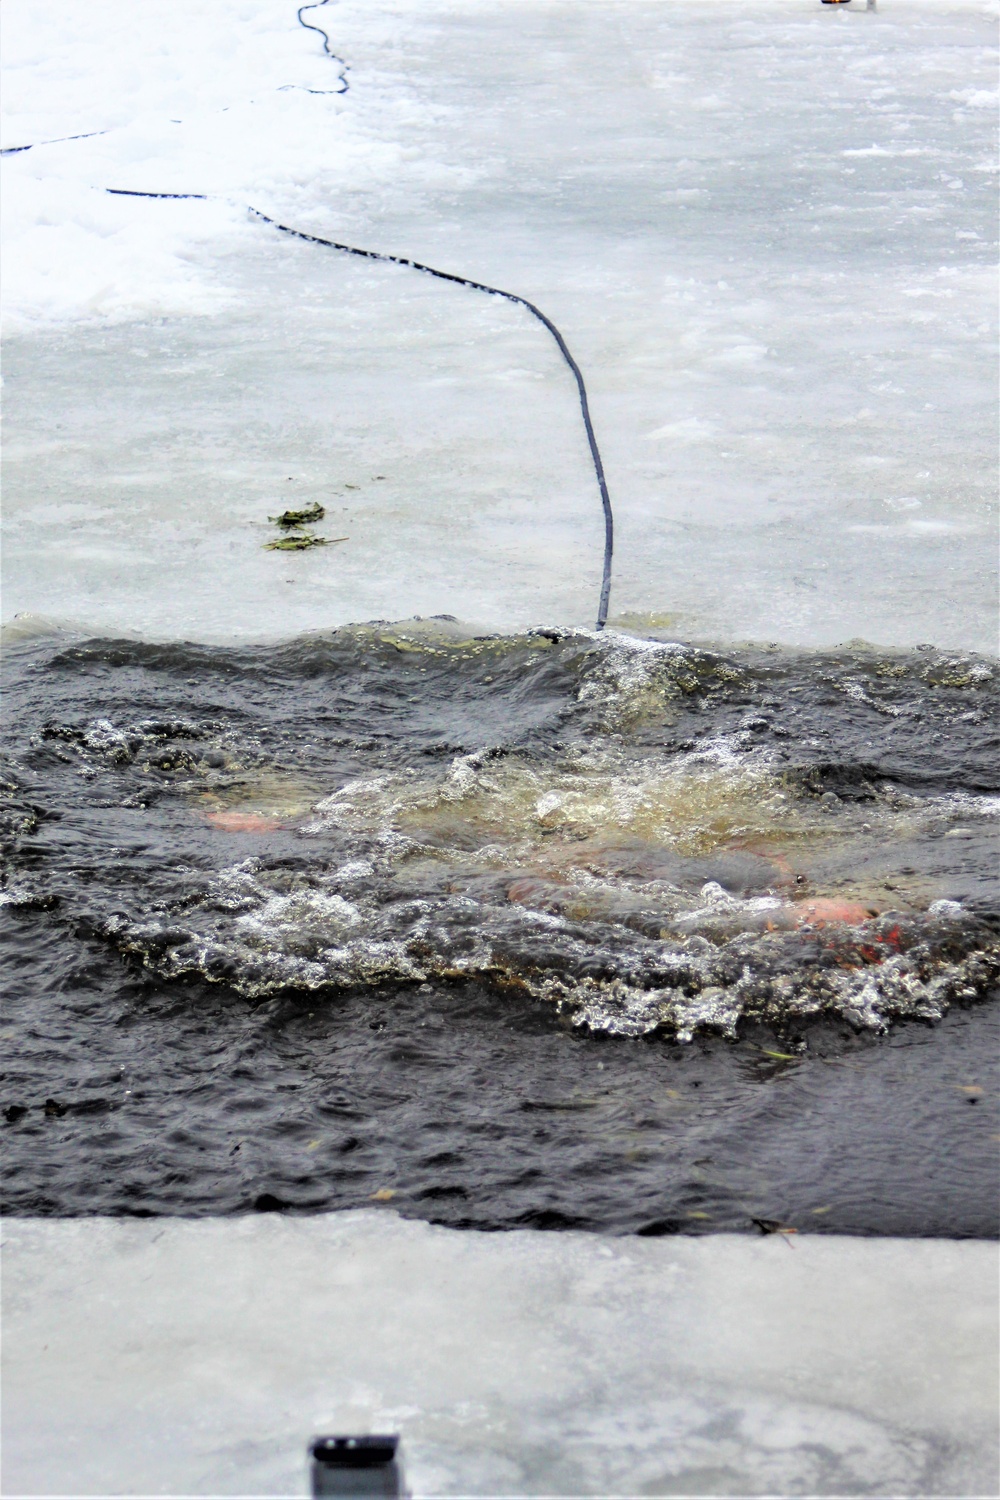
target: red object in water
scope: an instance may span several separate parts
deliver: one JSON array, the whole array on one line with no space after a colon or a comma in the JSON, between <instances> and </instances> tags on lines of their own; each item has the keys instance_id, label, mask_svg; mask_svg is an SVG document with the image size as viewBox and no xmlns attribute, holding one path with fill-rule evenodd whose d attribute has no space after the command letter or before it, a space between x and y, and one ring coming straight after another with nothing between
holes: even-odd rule
<instances>
[{"instance_id":1,"label":"red object in water","mask_svg":"<svg viewBox=\"0 0 1000 1500\"><path fill-rule=\"evenodd\" d=\"M273 831L283 826L282 820L276 816L250 812L223 811L205 813L206 821L214 827L227 832L247 832L256 833Z\"/></svg>"},{"instance_id":2,"label":"red object in water","mask_svg":"<svg viewBox=\"0 0 1000 1500\"><path fill-rule=\"evenodd\" d=\"M854 902L832 898L817 898L797 903L795 907L797 922L801 925L808 924L820 926L836 923L855 925L869 921L874 914L871 909Z\"/></svg>"}]
</instances>

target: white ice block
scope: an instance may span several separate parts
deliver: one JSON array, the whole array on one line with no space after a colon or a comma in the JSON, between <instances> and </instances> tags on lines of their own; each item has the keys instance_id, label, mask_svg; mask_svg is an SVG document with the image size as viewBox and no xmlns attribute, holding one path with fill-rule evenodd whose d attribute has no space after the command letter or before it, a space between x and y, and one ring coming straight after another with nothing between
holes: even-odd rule
<instances>
[{"instance_id":1,"label":"white ice block","mask_svg":"<svg viewBox=\"0 0 1000 1500\"><path fill-rule=\"evenodd\" d=\"M572 1232L479 1233L443 1229L377 1209L297 1219L260 1215L238 1220L9 1220L4 1231L4 1471L6 1494L303 1494L305 1442L316 1432L399 1430L416 1494L994 1495L997 1481L997 1249L992 1243L792 1236L618 1239Z\"/></svg>"}]
</instances>

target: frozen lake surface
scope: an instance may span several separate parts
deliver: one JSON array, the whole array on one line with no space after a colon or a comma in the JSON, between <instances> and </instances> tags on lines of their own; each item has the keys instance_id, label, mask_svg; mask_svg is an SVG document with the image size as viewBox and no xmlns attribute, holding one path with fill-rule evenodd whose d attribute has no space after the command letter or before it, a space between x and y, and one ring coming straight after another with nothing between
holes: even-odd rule
<instances>
[{"instance_id":1,"label":"frozen lake surface","mask_svg":"<svg viewBox=\"0 0 1000 1500\"><path fill-rule=\"evenodd\" d=\"M991 6L945 0L884 1L877 13L832 10L806 0L609 5L341 4L321 9L346 73L284 5L145 8L141 25L109 6L44 17L14 3L8 24L8 146L98 130L106 133L7 156L5 618L23 610L109 630L200 639L259 638L361 619L447 612L494 627L593 623L602 538L600 508L570 377L549 336L525 313L493 298L286 239L246 214L247 202L299 228L424 261L528 296L560 324L587 377L618 522L612 617L656 616L683 636L825 644L859 636L886 645L995 648L993 344L995 21ZM300 556L266 553L267 515L295 500L327 507L326 535L348 541ZM212 194L206 203L107 196L104 188Z\"/></svg>"},{"instance_id":2,"label":"frozen lake surface","mask_svg":"<svg viewBox=\"0 0 1000 1500\"><path fill-rule=\"evenodd\" d=\"M418 1495L984 1495L996 1493L997 1247L983 1243L722 1236L697 1240L613 1240L581 1234L482 1234L441 1229L372 1210L291 1221L272 1215L229 1221L7 1221L4 1253L4 1398L6 1490L25 1494L305 1494L305 1441L321 1431L401 1430L411 1483Z\"/></svg>"}]
</instances>

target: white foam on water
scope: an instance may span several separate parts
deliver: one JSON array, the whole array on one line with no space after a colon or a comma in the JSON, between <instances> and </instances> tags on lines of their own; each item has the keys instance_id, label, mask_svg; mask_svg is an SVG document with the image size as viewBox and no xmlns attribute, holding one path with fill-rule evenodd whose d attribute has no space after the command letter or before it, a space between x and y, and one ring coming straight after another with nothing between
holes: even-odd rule
<instances>
[{"instance_id":1,"label":"white foam on water","mask_svg":"<svg viewBox=\"0 0 1000 1500\"><path fill-rule=\"evenodd\" d=\"M227 1221L8 1220L4 1233L5 1492L29 1494L305 1494L304 1443L317 1431L399 1430L415 1494L823 1494L960 1495L996 1493L997 1250L991 1243L796 1236L617 1239L578 1233L453 1231L374 1210L296 1219L267 1215Z\"/></svg>"}]
</instances>

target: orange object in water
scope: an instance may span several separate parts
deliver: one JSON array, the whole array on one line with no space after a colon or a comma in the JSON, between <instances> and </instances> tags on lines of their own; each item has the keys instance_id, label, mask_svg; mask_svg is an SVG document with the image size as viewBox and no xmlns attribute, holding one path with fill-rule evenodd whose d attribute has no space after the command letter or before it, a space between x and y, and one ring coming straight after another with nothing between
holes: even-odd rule
<instances>
[{"instance_id":1,"label":"orange object in water","mask_svg":"<svg viewBox=\"0 0 1000 1500\"><path fill-rule=\"evenodd\" d=\"M281 819L272 815L249 812L227 811L205 813L206 821L214 827L226 832L248 832L255 833L272 831L282 827L283 823Z\"/></svg>"},{"instance_id":2,"label":"orange object in water","mask_svg":"<svg viewBox=\"0 0 1000 1500\"><path fill-rule=\"evenodd\" d=\"M866 922L878 914L874 909L865 907L858 903L834 898L817 898L797 903L795 908L798 924L803 925L807 923L818 926L823 926L833 923L844 923L854 925Z\"/></svg>"}]
</instances>

